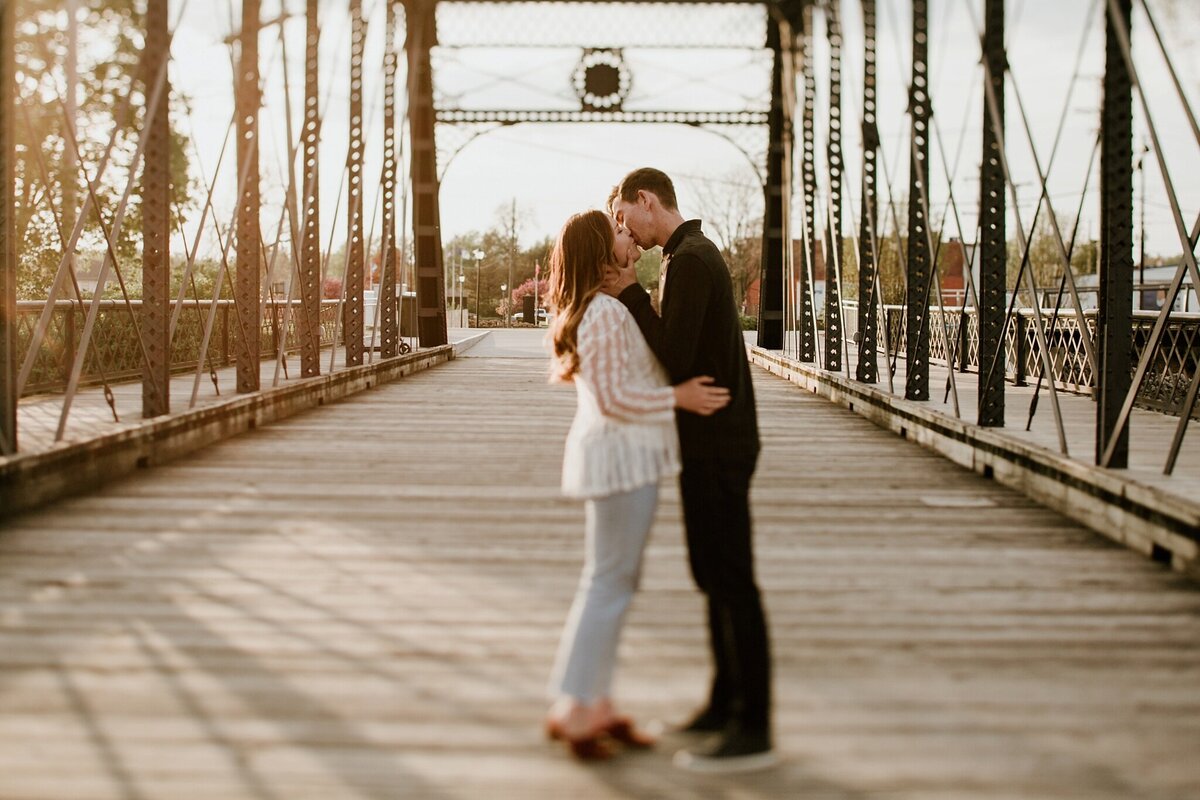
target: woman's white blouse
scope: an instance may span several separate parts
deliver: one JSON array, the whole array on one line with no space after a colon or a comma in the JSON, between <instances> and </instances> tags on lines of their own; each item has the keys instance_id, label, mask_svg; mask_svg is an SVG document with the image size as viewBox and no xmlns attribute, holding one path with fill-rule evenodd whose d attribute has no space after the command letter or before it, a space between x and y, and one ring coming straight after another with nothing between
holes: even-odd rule
<instances>
[{"instance_id":1,"label":"woman's white blouse","mask_svg":"<svg viewBox=\"0 0 1200 800\"><path fill-rule=\"evenodd\" d=\"M566 441L562 481L564 495L582 498L601 497L658 483L660 479L680 472L678 435L675 427L674 396L667 374L652 353L631 314L620 301L599 293L587 307L577 331L578 370L574 378L578 401L576 415Z\"/></svg>"}]
</instances>

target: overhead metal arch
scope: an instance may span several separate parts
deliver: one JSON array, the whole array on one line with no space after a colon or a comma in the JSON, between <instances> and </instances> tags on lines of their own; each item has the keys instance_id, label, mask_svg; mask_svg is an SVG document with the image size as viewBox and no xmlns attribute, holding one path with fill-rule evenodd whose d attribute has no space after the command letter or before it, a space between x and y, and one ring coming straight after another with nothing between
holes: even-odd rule
<instances>
[{"instance_id":1,"label":"overhead metal arch","mask_svg":"<svg viewBox=\"0 0 1200 800\"><path fill-rule=\"evenodd\" d=\"M766 186L765 153L756 155L740 143L731 135L720 129L724 127L736 127L732 124L723 123L673 122L661 123L656 121L642 124L677 124L709 133L726 141L745 158L747 164L754 173L760 186ZM526 122L503 122L495 123L488 127L474 132L467 137L456 147L441 151L449 155L439 164L438 175L439 184L444 180L454 159L470 145L488 134L526 124L533 121ZM735 126L740 128L749 127L748 123ZM449 123L459 127L466 123ZM574 120L561 120L560 122L571 122Z\"/></svg>"},{"instance_id":2,"label":"overhead metal arch","mask_svg":"<svg viewBox=\"0 0 1200 800\"><path fill-rule=\"evenodd\" d=\"M702 6L756 6L766 10L761 49L771 51L777 71L774 91L768 83L769 108L628 109L625 103L633 79L618 50L603 42L581 43L582 57L569 79L580 103L577 108L472 108L439 106L431 52L439 44L437 7L459 5L533 8L561 3L586 4L587 0L404 0L408 32L405 44L409 67L408 117L411 133L411 170L414 200L413 222L421 345L426 346L446 343L443 260L440 238L439 186L454 158L472 142L491 131L521 123L605 123L682 124L716 133L742 153L762 183L768 210L764 216L760 319L768 321L766 335L760 330L760 343L781 348L784 328L785 275L790 257L791 173L795 103L795 54L808 0L735 0L731 2L674 0L646 3L598 2L644 10L651 7ZM439 171L436 125L486 125L449 153ZM768 129L767 148L760 158L719 128L759 126ZM688 43L675 40L671 47L686 47ZM459 44L456 49L483 45ZM503 46L492 40L486 46Z\"/></svg>"}]
</instances>

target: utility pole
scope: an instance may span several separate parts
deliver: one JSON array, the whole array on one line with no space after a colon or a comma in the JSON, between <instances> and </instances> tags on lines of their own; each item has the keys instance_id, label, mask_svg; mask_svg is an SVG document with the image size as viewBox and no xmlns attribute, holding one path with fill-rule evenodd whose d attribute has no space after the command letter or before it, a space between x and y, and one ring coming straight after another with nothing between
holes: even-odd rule
<instances>
[{"instance_id":1,"label":"utility pole","mask_svg":"<svg viewBox=\"0 0 1200 800\"><path fill-rule=\"evenodd\" d=\"M507 286L511 288L516 288L513 280L516 255L517 214L516 201L514 197L511 201L510 242ZM508 295L503 298L505 303L506 313L506 326L511 327L511 295Z\"/></svg>"},{"instance_id":2,"label":"utility pole","mask_svg":"<svg viewBox=\"0 0 1200 800\"><path fill-rule=\"evenodd\" d=\"M1146 180L1144 167L1145 157L1149 152L1149 148L1144 141L1142 149L1136 168L1139 172L1140 182L1140 193L1139 272L1139 290L1137 298L1137 308L1142 311L1145 298L1146 241L1145 236Z\"/></svg>"},{"instance_id":3,"label":"utility pole","mask_svg":"<svg viewBox=\"0 0 1200 800\"><path fill-rule=\"evenodd\" d=\"M64 64L66 83L64 102L68 140L78 140L76 135L78 114L77 104L78 86L78 0L67 0L66 4L67 16L67 47ZM64 148L64 157L62 189L62 228L66 236L74 229L77 198L76 188L79 174L75 148L68 143ZM77 266L73 252L68 257L72 275Z\"/></svg>"}]
</instances>

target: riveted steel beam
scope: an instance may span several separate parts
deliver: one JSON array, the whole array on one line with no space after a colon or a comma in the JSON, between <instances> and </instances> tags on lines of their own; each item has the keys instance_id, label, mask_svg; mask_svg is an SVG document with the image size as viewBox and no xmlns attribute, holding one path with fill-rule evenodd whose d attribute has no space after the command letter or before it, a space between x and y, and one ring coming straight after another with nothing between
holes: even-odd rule
<instances>
[{"instance_id":1,"label":"riveted steel beam","mask_svg":"<svg viewBox=\"0 0 1200 800\"><path fill-rule=\"evenodd\" d=\"M378 290L381 336L380 346L382 357L389 358L399 354L399 338L396 290L398 263L396 241L396 180L397 170L395 98L396 94L397 55L395 47L396 3L388 1L386 12L385 48L383 65L384 79L384 142L382 181L383 224L380 277Z\"/></svg>"},{"instance_id":2,"label":"riveted steel beam","mask_svg":"<svg viewBox=\"0 0 1200 800\"><path fill-rule=\"evenodd\" d=\"M1002 144L995 128L1004 124L1005 77L1007 62L1004 43L1005 29L1004 0L985 0L985 30L983 40L983 56L988 66L983 78L991 81L996 113L994 118L989 108L986 91L983 114L983 138L980 180L980 272L978 322L978 364L989 366L979 369L978 424L985 427L1002 427L1005 422L1005 322L1007 255L1006 224L1006 183L1001 150Z\"/></svg>"},{"instance_id":3,"label":"riveted steel beam","mask_svg":"<svg viewBox=\"0 0 1200 800\"><path fill-rule=\"evenodd\" d=\"M260 24L260 0L243 0L238 73L235 79L237 119L237 156L244 176L238 204L235 297L239 330L236 358L236 386L239 393L259 391L260 386L260 357L262 246L260 226L261 197L260 191L258 114L261 106L258 43Z\"/></svg>"},{"instance_id":4,"label":"riveted steel beam","mask_svg":"<svg viewBox=\"0 0 1200 800\"><path fill-rule=\"evenodd\" d=\"M171 91L168 83L163 86L163 101L156 104L153 115L145 120L146 145L142 175L143 250L142 255L143 301L140 308L140 329L144 342L146 357L142 366L142 415L147 418L169 413L169 378L170 356L169 333L170 305L170 133L167 97ZM146 34L143 60L145 76L155 76L165 69L164 63L169 57L168 0L149 0L146 13Z\"/></svg>"},{"instance_id":5,"label":"riveted steel beam","mask_svg":"<svg viewBox=\"0 0 1200 800\"><path fill-rule=\"evenodd\" d=\"M409 0L406 4L406 50L408 61L409 89L408 93L412 192L414 198L413 224L419 342L422 347L439 346L447 342L443 255L440 226L439 189L436 160L435 121L431 51L436 42L436 0Z\"/></svg>"},{"instance_id":6,"label":"riveted steel beam","mask_svg":"<svg viewBox=\"0 0 1200 800\"><path fill-rule=\"evenodd\" d=\"M299 272L301 311L299 330L302 377L314 377L320 374L320 307L322 296L320 241L320 215L319 150L321 119L319 105L319 49L320 31L318 13L319 0L307 0L306 14L305 85L304 125L301 137L303 160L303 210Z\"/></svg>"},{"instance_id":7,"label":"riveted steel beam","mask_svg":"<svg viewBox=\"0 0 1200 800\"><path fill-rule=\"evenodd\" d=\"M764 187L765 199L763 246L760 286L757 341L759 346L769 349L784 348L785 326L784 312L785 298L784 285L791 238L789 221L794 109L795 109L793 61L795 35L789 23L772 15L768 19L768 48L773 50L772 91L768 124L767 179Z\"/></svg>"},{"instance_id":8,"label":"riveted steel beam","mask_svg":"<svg viewBox=\"0 0 1200 800\"><path fill-rule=\"evenodd\" d=\"M17 366L15 361L16 317L16 246L14 224L13 117L15 112L14 95L13 2L0 2L0 185L4 194L0 204L0 455L15 455L17 444Z\"/></svg>"},{"instance_id":9,"label":"riveted steel beam","mask_svg":"<svg viewBox=\"0 0 1200 800\"><path fill-rule=\"evenodd\" d=\"M799 327L799 361L815 364L817 358L817 348L813 286L816 267L816 227L815 220L817 188L815 166L815 113L816 87L813 60L813 18L812 5L807 5L803 12L803 30L801 45L803 91L801 180L804 224L803 241L803 261L801 269Z\"/></svg>"},{"instance_id":10,"label":"riveted steel beam","mask_svg":"<svg viewBox=\"0 0 1200 800\"><path fill-rule=\"evenodd\" d=\"M879 299L877 295L876 219L878 212L877 191L877 167L879 140L877 121L877 76L876 71L877 33L876 0L862 0L862 8L864 35L863 108L862 116L863 166L860 205L858 299L858 327L859 333L856 377L860 382L875 383L878 379L877 355L878 335L878 311Z\"/></svg>"},{"instance_id":11,"label":"riveted steel beam","mask_svg":"<svg viewBox=\"0 0 1200 800\"><path fill-rule=\"evenodd\" d=\"M1128 426L1117 427L1122 404L1132 384L1133 177L1132 80L1120 44L1118 29L1129 39L1131 0L1118 0L1108 5L1106 16L1106 61L1102 110L1101 181L1101 224L1098 327L1100 372L1097 383L1096 461L1100 464L1107 449L1112 448L1106 464L1108 468L1125 468L1128 464Z\"/></svg>"},{"instance_id":12,"label":"riveted steel beam","mask_svg":"<svg viewBox=\"0 0 1200 800\"><path fill-rule=\"evenodd\" d=\"M343 328L346 366L355 366L363 364L365 243L364 228L364 127L363 104L363 62L366 32L362 9L362 0L350 0L351 28L351 46L349 116L348 178L347 205L348 209L346 259L344 278Z\"/></svg>"},{"instance_id":13,"label":"riveted steel beam","mask_svg":"<svg viewBox=\"0 0 1200 800\"><path fill-rule=\"evenodd\" d=\"M497 124L542 123L615 123L713 125L737 125L756 126L769 125L770 112L737 110L722 111L640 110L607 111L555 110L469 109L443 108L435 110L436 121L441 123L464 124L493 123Z\"/></svg>"},{"instance_id":14,"label":"riveted steel beam","mask_svg":"<svg viewBox=\"0 0 1200 800\"><path fill-rule=\"evenodd\" d=\"M827 0L825 7L826 21L826 36L829 52L829 95L826 161L829 191L826 232L824 237L826 277L825 296L825 335L824 368L830 372L842 370L843 344L843 329L841 295L842 238L841 233L843 171L841 101L841 62L842 36L839 11L839 0Z\"/></svg>"},{"instance_id":15,"label":"riveted steel beam","mask_svg":"<svg viewBox=\"0 0 1200 800\"><path fill-rule=\"evenodd\" d=\"M907 256L906 400L929 400L929 314L932 259L927 228L929 224L924 203L920 199L925 195L928 184L929 125L931 107L928 90L928 10L926 0L912 0L912 73L910 89L911 146Z\"/></svg>"}]
</instances>

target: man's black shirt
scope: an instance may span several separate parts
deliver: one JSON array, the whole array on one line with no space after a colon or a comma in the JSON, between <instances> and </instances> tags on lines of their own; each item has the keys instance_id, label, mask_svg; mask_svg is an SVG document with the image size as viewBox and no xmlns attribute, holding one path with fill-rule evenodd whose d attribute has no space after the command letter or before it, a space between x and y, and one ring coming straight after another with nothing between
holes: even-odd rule
<instances>
[{"instance_id":1,"label":"man's black shirt","mask_svg":"<svg viewBox=\"0 0 1200 800\"><path fill-rule=\"evenodd\" d=\"M710 457L721 453L752 455L760 450L754 396L746 350L728 269L717 247L701 231L700 219L682 222L663 247L664 269L661 290L661 316L654 310L648 293L638 285L627 287L618 297L634 316L649 345L676 384L701 375L714 377L716 385L730 389L731 403L708 418L678 409L676 413L683 458Z\"/></svg>"}]
</instances>

